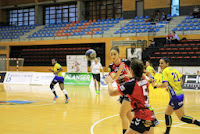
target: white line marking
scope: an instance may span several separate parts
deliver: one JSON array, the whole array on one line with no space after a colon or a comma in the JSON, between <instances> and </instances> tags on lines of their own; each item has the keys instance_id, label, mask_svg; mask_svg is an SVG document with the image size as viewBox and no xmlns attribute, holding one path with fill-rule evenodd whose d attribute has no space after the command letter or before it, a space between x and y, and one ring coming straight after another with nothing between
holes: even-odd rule
<instances>
[{"instance_id":1,"label":"white line marking","mask_svg":"<svg viewBox=\"0 0 200 134\"><path fill-rule=\"evenodd\" d=\"M94 134L93 130L96 125L102 121L104 121L104 120L120 115L118 114L116 115L110 116L102 119L96 122L91 126L90 131L91 134ZM193 129L200 129L200 128L191 127L187 127L179 126L179 124L175 125L172 126L174 127L188 128ZM184 106L187 107L200 106L200 105L193 105L191 106ZM154 114L164 113L165 111L161 112L157 112ZM187 111L200 111L198 110L184 110ZM173 123L180 123L182 124L180 125L185 124L187 123L175 122ZM154 108L157 109L162 109L167 107L163 107L161 108ZM163 121L164 122L163 120L159 120L159 121Z\"/></svg>"},{"instance_id":2,"label":"white line marking","mask_svg":"<svg viewBox=\"0 0 200 134\"><path fill-rule=\"evenodd\" d=\"M119 115L120 114L115 114L117 115L110 116L102 119L96 122L92 125L90 130L91 134L94 134L93 129L95 126L95 125L104 120L114 117Z\"/></svg>"}]
</instances>

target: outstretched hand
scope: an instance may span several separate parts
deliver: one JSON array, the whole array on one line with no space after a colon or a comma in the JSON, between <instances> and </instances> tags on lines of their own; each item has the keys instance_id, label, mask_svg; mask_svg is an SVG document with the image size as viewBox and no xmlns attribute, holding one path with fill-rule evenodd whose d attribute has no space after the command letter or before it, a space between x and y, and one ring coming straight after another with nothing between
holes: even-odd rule
<instances>
[{"instance_id":1,"label":"outstretched hand","mask_svg":"<svg viewBox=\"0 0 200 134\"><path fill-rule=\"evenodd\" d=\"M107 83L111 83L115 81L110 77L112 76L107 76L106 75L105 80Z\"/></svg>"}]
</instances>

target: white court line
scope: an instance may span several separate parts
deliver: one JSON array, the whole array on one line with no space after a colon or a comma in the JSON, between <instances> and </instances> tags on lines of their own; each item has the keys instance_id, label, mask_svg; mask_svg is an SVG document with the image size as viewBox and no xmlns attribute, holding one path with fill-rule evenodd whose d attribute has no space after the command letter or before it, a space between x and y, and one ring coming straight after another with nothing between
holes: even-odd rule
<instances>
[{"instance_id":1,"label":"white court line","mask_svg":"<svg viewBox=\"0 0 200 134\"><path fill-rule=\"evenodd\" d=\"M92 125L90 130L91 134L94 134L93 129L95 126L95 125L104 120L114 117L119 115L120 114L115 114L117 115L110 116L102 119L96 122Z\"/></svg>"},{"instance_id":2,"label":"white court line","mask_svg":"<svg viewBox=\"0 0 200 134\"><path fill-rule=\"evenodd\" d=\"M101 122L105 120L119 115L119 114L111 116L110 116L102 119L96 122L91 126L90 131L91 134L94 134L94 131L93 130L96 125ZM184 127L179 125L179 124L175 125L172 126L174 127L188 128L193 129L200 129L200 128L188 127ZM184 106L187 107L200 106L200 105L193 105L191 106ZM188 111L200 111L198 110L185 110ZM157 112L154 114L165 113L163 112ZM162 107L164 108L154 108L157 109L162 109L167 107ZM173 122L176 123L180 123L181 122ZM182 126L182 124L187 124L185 123L181 123ZM164 122L163 120L159 120L159 121L163 121Z\"/></svg>"}]
</instances>

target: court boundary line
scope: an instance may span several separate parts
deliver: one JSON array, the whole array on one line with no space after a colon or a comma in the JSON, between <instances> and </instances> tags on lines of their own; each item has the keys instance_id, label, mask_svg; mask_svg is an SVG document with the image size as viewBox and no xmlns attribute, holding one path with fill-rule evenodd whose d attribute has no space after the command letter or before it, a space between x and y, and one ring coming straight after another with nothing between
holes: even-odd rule
<instances>
[{"instance_id":1,"label":"court boundary line","mask_svg":"<svg viewBox=\"0 0 200 134\"><path fill-rule=\"evenodd\" d=\"M93 134L94 134L94 131L93 130L96 125L101 122L105 120L119 115L120 114L115 114L117 115L109 116L107 117L100 120L99 120L92 125L90 129L90 133ZM180 125L186 124L188 123L179 123L181 124L173 125L175 127L185 128L196 129L200 129L200 128L188 127L183 127ZM187 107L200 106L200 105L193 105L191 106L184 106ZM163 113L166 111L162 112L156 112L155 114ZM200 111L198 110L185 110L188 111ZM157 109L162 109L167 107L163 107L161 108L154 108ZM158 121L162 121L164 120L160 120ZM177 123L179 122L175 122L173 123Z\"/></svg>"}]
</instances>

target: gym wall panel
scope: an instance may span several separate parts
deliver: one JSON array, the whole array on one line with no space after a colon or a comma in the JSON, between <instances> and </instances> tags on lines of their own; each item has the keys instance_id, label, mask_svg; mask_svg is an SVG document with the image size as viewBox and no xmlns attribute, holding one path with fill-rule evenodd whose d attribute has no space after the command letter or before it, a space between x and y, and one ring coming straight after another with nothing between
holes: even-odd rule
<instances>
[{"instance_id":1,"label":"gym wall panel","mask_svg":"<svg viewBox=\"0 0 200 134\"><path fill-rule=\"evenodd\" d=\"M200 5L200 0L180 0L180 6L189 6Z\"/></svg>"},{"instance_id":2,"label":"gym wall panel","mask_svg":"<svg viewBox=\"0 0 200 134\"><path fill-rule=\"evenodd\" d=\"M126 11L131 11L135 10L135 2L136 4L135 0L122 0L122 5L123 9L121 10Z\"/></svg>"},{"instance_id":3,"label":"gym wall panel","mask_svg":"<svg viewBox=\"0 0 200 134\"><path fill-rule=\"evenodd\" d=\"M163 8L169 8L170 6L170 0L144 0L144 9L148 9Z\"/></svg>"}]
</instances>

